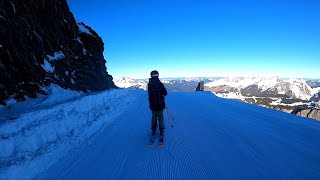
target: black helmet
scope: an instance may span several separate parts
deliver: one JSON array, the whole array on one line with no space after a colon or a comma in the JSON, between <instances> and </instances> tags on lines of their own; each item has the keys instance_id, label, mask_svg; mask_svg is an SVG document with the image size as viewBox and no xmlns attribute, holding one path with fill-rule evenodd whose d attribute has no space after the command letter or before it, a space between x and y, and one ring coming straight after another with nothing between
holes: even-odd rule
<instances>
[{"instance_id":1,"label":"black helmet","mask_svg":"<svg viewBox=\"0 0 320 180\"><path fill-rule=\"evenodd\" d=\"M153 70L150 74L151 77L159 77L159 72L157 70Z\"/></svg>"}]
</instances>

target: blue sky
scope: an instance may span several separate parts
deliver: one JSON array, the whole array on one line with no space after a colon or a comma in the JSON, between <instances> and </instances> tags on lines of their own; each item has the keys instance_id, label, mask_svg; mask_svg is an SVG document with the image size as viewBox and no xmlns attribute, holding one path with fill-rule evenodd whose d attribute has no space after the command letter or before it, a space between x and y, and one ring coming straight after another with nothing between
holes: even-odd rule
<instances>
[{"instance_id":1,"label":"blue sky","mask_svg":"<svg viewBox=\"0 0 320 180\"><path fill-rule=\"evenodd\" d=\"M107 61L107 71L116 78L127 76L134 78L148 78L150 71L157 69L160 73L160 77L171 77L220 76L237 75L241 76L254 75L277 75L281 77L316 78L320 78L320 1L314 0L254 0L249 1L243 0L239 1L221 0L163 0L159 1L153 0L108 0L104 1L98 0L85 1L81 0L68 0L70 8L78 21L82 21L93 28L102 38L105 44L104 56Z\"/></svg>"}]
</instances>

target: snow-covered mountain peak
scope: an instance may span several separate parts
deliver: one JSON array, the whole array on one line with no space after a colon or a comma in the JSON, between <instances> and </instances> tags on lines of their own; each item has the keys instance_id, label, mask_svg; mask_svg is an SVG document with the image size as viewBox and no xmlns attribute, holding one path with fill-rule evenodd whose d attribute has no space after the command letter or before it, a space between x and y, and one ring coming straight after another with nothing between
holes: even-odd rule
<instances>
[{"instance_id":1,"label":"snow-covered mountain peak","mask_svg":"<svg viewBox=\"0 0 320 180\"><path fill-rule=\"evenodd\" d=\"M123 77L119 79L115 79L114 81L115 85L121 88L137 89L141 89L146 90L147 88L147 83L149 83L145 80L141 80L135 79L128 77Z\"/></svg>"},{"instance_id":2,"label":"snow-covered mountain peak","mask_svg":"<svg viewBox=\"0 0 320 180\"><path fill-rule=\"evenodd\" d=\"M205 84L206 87L211 88L222 86L226 86L238 89L239 90L247 88L254 88L255 85L261 92L268 91L272 91L276 93L282 94L286 94L293 98L296 98L305 100L309 100L317 91L313 90L307 83L307 82L302 79L293 79L283 80L277 76L270 76L262 77L256 76L240 77L231 76L221 79Z\"/></svg>"}]
</instances>

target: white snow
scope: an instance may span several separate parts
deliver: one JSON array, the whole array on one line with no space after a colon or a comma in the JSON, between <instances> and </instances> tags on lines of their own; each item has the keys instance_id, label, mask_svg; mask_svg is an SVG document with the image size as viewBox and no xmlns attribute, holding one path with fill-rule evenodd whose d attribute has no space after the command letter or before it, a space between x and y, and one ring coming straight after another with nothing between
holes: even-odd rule
<instances>
[{"instance_id":1,"label":"white snow","mask_svg":"<svg viewBox=\"0 0 320 180\"><path fill-rule=\"evenodd\" d=\"M313 92L312 88L308 85L307 84L303 79L290 79L286 81L290 83L290 88L294 94L297 98L305 100L309 100L312 96L311 92L312 93Z\"/></svg>"},{"instance_id":2,"label":"white snow","mask_svg":"<svg viewBox=\"0 0 320 180\"><path fill-rule=\"evenodd\" d=\"M119 79L115 79L114 81L115 85L121 88L130 88L135 87L139 89L146 90L147 90L147 88L148 82L145 80L140 80L134 79L127 77L123 77Z\"/></svg>"},{"instance_id":3,"label":"white snow","mask_svg":"<svg viewBox=\"0 0 320 180\"><path fill-rule=\"evenodd\" d=\"M16 14L16 9L15 5L11 0L12 9L13 7L14 14Z\"/></svg>"},{"instance_id":4,"label":"white snow","mask_svg":"<svg viewBox=\"0 0 320 180\"><path fill-rule=\"evenodd\" d=\"M33 29L33 33L39 40L43 41L39 34L34 30Z\"/></svg>"},{"instance_id":5,"label":"white snow","mask_svg":"<svg viewBox=\"0 0 320 180\"><path fill-rule=\"evenodd\" d=\"M37 177L37 179L316 179L320 178L319 155L318 150L320 146L318 139L320 135L320 122L252 105L219 98L208 92L178 93L170 93L166 101L174 118L174 125L173 129L166 111L164 111L166 128L165 133L165 148L151 148L147 146L150 130L151 113L148 107L147 93L142 91L128 91L131 97L136 97L134 101L115 123L113 127L106 128L92 140L90 145L86 144L75 153L69 153L65 158ZM155 140L157 145L158 133Z\"/></svg>"},{"instance_id":6,"label":"white snow","mask_svg":"<svg viewBox=\"0 0 320 180\"><path fill-rule=\"evenodd\" d=\"M307 105L307 103L299 102L297 102L289 104L282 103L282 99L280 98L270 103L270 105L274 105L275 106L279 105L288 106L296 107L302 105Z\"/></svg>"},{"instance_id":7,"label":"white snow","mask_svg":"<svg viewBox=\"0 0 320 180\"><path fill-rule=\"evenodd\" d=\"M205 86L210 87L215 87L224 85L236 88L238 89L242 89L247 87L251 85L256 85L262 90L260 91L265 91L269 89L276 90L277 88L278 94L285 94L286 91L291 90L293 93L293 97L305 100L309 100L312 96L314 93L314 91L304 80L300 79L293 79L283 80L276 76L266 77L237 77L231 76L225 78L219 79L209 83L206 83Z\"/></svg>"},{"instance_id":8,"label":"white snow","mask_svg":"<svg viewBox=\"0 0 320 180\"><path fill-rule=\"evenodd\" d=\"M219 97L224 98L235 99L239 99L244 100L245 98L246 97L242 96L242 94L238 92L231 92L227 93L215 93L215 95L217 95Z\"/></svg>"},{"instance_id":9,"label":"white snow","mask_svg":"<svg viewBox=\"0 0 320 180\"><path fill-rule=\"evenodd\" d=\"M312 91L312 95L314 95L320 92L320 87L316 87L318 88L313 88Z\"/></svg>"},{"instance_id":10,"label":"white snow","mask_svg":"<svg viewBox=\"0 0 320 180\"><path fill-rule=\"evenodd\" d=\"M66 76L69 76L69 72L67 71L65 71Z\"/></svg>"},{"instance_id":11,"label":"white snow","mask_svg":"<svg viewBox=\"0 0 320 180\"><path fill-rule=\"evenodd\" d=\"M6 102L6 104L10 106L16 103L18 101L16 100L12 97L10 97Z\"/></svg>"},{"instance_id":12,"label":"white snow","mask_svg":"<svg viewBox=\"0 0 320 180\"><path fill-rule=\"evenodd\" d=\"M81 23L77 23L77 24L79 28L79 32L82 33L88 34L92 36L93 36L89 29L88 29Z\"/></svg>"},{"instance_id":13,"label":"white snow","mask_svg":"<svg viewBox=\"0 0 320 180\"><path fill-rule=\"evenodd\" d=\"M23 114L14 121L7 121L0 126L0 156L1 162L0 175L0 179L31 179L40 172L45 170L50 166L62 159L71 149L87 141L104 127L110 126L113 121L124 111L130 106L135 97L128 96L128 91L122 90L114 90L92 95L82 95L76 99L53 105L50 107L37 110ZM59 91L53 92L51 97L46 101L54 101L54 99L61 99L61 96L69 96L70 93L73 98L73 92ZM42 102L37 106L46 105L48 102Z\"/></svg>"},{"instance_id":14,"label":"white snow","mask_svg":"<svg viewBox=\"0 0 320 180\"><path fill-rule=\"evenodd\" d=\"M270 103L270 105L280 105L282 100L283 99L279 98Z\"/></svg>"},{"instance_id":15,"label":"white snow","mask_svg":"<svg viewBox=\"0 0 320 180\"><path fill-rule=\"evenodd\" d=\"M266 90L273 87L280 82L281 82L281 79L280 78L276 76L268 77L255 77L251 76L243 78L241 77L234 76L231 76L224 78L208 83L205 84L205 86L210 87L214 87L218 86L225 85L241 89L241 88L245 88L249 86L250 85L258 85L258 87L264 90Z\"/></svg>"},{"instance_id":16,"label":"white snow","mask_svg":"<svg viewBox=\"0 0 320 180\"><path fill-rule=\"evenodd\" d=\"M81 44L83 44L80 38L81 37L77 37L77 41Z\"/></svg>"},{"instance_id":17,"label":"white snow","mask_svg":"<svg viewBox=\"0 0 320 180\"><path fill-rule=\"evenodd\" d=\"M76 84L76 82L72 79L74 78L71 78L71 82L72 84Z\"/></svg>"},{"instance_id":18,"label":"white snow","mask_svg":"<svg viewBox=\"0 0 320 180\"><path fill-rule=\"evenodd\" d=\"M47 55L47 56L49 60L50 61L59 60L64 58L65 56L60 50L59 52L55 52L53 56Z\"/></svg>"},{"instance_id":19,"label":"white snow","mask_svg":"<svg viewBox=\"0 0 320 180\"><path fill-rule=\"evenodd\" d=\"M162 149L157 147L159 133L156 137L155 147L151 148L147 146L148 140L150 135L151 115L146 91L121 89L87 94L64 90L54 85L48 97L20 114L17 119L0 124L0 179L153 179L281 179L319 179L320 175L319 157L320 141L320 122L313 120L245 103L219 98L209 92L198 92L182 93L172 92L165 98L169 111L164 111L165 125L165 145ZM174 119L168 117L169 112Z\"/></svg>"},{"instance_id":20,"label":"white snow","mask_svg":"<svg viewBox=\"0 0 320 180\"><path fill-rule=\"evenodd\" d=\"M83 49L83 54L86 55L87 53L87 51L84 47Z\"/></svg>"},{"instance_id":21,"label":"white snow","mask_svg":"<svg viewBox=\"0 0 320 180\"><path fill-rule=\"evenodd\" d=\"M44 64L41 64L41 67L47 72L53 73L55 69L55 68L51 66L51 65L48 61L44 59Z\"/></svg>"}]
</instances>

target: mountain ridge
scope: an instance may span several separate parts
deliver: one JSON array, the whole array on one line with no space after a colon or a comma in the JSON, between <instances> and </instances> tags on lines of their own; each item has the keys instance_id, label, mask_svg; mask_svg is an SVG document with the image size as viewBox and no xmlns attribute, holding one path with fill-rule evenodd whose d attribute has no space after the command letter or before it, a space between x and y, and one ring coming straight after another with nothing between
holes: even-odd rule
<instances>
[{"instance_id":1,"label":"mountain ridge","mask_svg":"<svg viewBox=\"0 0 320 180\"><path fill-rule=\"evenodd\" d=\"M90 27L81 22L76 22L74 17L69 8L66 0L52 1L41 0L19 1L3 0L0 4L0 88L0 104L5 106L7 101L23 101L27 98L34 98L41 94L46 94L42 89L52 83L57 84L66 89L71 89L85 92L105 90L111 88L115 88L112 78L108 73L105 65L106 61L103 56L104 43L99 35Z\"/></svg>"}]
</instances>

